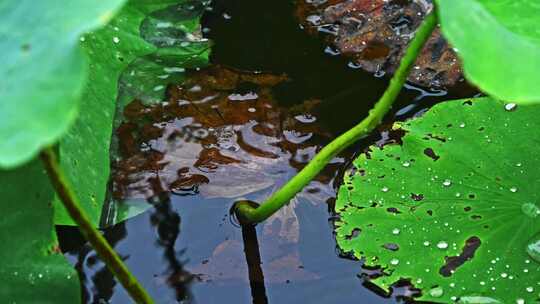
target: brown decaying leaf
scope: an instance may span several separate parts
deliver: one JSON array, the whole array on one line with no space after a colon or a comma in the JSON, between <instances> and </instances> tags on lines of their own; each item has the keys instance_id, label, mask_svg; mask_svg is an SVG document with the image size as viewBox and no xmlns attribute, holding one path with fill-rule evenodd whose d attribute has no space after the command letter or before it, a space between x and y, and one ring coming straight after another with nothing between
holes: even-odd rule
<instances>
[{"instance_id":1,"label":"brown decaying leaf","mask_svg":"<svg viewBox=\"0 0 540 304\"><path fill-rule=\"evenodd\" d=\"M342 54L349 57L364 70L381 75L394 72L410 40L426 14L430 12L433 8L431 0L414 0L410 1L396 0L391 1L379 0L334 0L330 1L298 0L296 14L303 26L311 35L321 31L334 34L326 37L331 44ZM440 30L436 29L419 56L415 66L408 78L410 82L425 87L451 87L463 79L461 65L455 53L452 48L441 35Z\"/></svg>"}]
</instances>

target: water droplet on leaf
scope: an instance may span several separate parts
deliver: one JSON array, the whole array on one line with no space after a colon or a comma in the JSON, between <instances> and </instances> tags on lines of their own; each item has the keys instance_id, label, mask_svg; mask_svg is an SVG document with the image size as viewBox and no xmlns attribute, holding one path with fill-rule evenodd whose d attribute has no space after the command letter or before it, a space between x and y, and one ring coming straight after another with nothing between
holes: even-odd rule
<instances>
[{"instance_id":1,"label":"water droplet on leaf","mask_svg":"<svg viewBox=\"0 0 540 304\"><path fill-rule=\"evenodd\" d=\"M516 109L517 105L514 103L507 103L509 104L505 104L505 110L508 111L512 111Z\"/></svg>"},{"instance_id":2,"label":"water droplet on leaf","mask_svg":"<svg viewBox=\"0 0 540 304\"><path fill-rule=\"evenodd\" d=\"M539 233L532 237L527 246L526 249L527 254L535 261L540 263L540 233Z\"/></svg>"},{"instance_id":3,"label":"water droplet on leaf","mask_svg":"<svg viewBox=\"0 0 540 304\"><path fill-rule=\"evenodd\" d=\"M447 249L448 247L448 243L444 241L441 241L437 243L437 247L440 249Z\"/></svg>"},{"instance_id":4,"label":"water droplet on leaf","mask_svg":"<svg viewBox=\"0 0 540 304\"><path fill-rule=\"evenodd\" d=\"M496 299L490 297L480 296L462 296L464 297L460 297L458 303L463 304L502 304L502 302Z\"/></svg>"},{"instance_id":5,"label":"water droplet on leaf","mask_svg":"<svg viewBox=\"0 0 540 304\"><path fill-rule=\"evenodd\" d=\"M522 212L526 215L531 218L535 218L539 216L537 215L540 215L540 210L535 204L529 203L524 203L521 208Z\"/></svg>"},{"instance_id":6,"label":"water droplet on leaf","mask_svg":"<svg viewBox=\"0 0 540 304\"><path fill-rule=\"evenodd\" d=\"M442 287L438 286L429 290L429 292L430 296L435 297L440 297L442 296L444 292Z\"/></svg>"}]
</instances>

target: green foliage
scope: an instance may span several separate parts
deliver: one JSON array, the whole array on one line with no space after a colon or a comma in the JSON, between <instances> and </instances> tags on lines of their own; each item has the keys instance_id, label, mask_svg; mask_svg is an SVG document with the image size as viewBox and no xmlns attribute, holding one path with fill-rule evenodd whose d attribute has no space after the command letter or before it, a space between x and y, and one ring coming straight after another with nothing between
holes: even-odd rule
<instances>
[{"instance_id":1,"label":"green foliage","mask_svg":"<svg viewBox=\"0 0 540 304\"><path fill-rule=\"evenodd\" d=\"M458 49L458 54L463 61L465 76L473 83L490 95L505 100L521 103L533 103L540 102L540 73L540 33L537 29L540 21L540 8L538 1L524 0L437 0L442 31L451 44Z\"/></svg>"},{"instance_id":2,"label":"green foliage","mask_svg":"<svg viewBox=\"0 0 540 304\"><path fill-rule=\"evenodd\" d=\"M384 274L373 281L387 291L398 279L408 279L423 292L420 300L448 303L457 299L464 303L515 303L522 298L527 304L536 301L540 294L540 264L527 254L527 246L538 247L538 238L533 237L540 229L538 202L540 198L537 188L540 182L540 155L536 144L540 139L536 121L540 111L540 107L506 105L489 97L473 100L460 100L438 104L420 118L396 124L395 128L405 131L401 144L390 144L382 148L375 147L355 160L354 170L345 175L345 180L339 191L335 210L340 216L336 229L338 245L345 252L350 252L358 258L365 258L366 266L381 266Z\"/></svg>"},{"instance_id":3,"label":"green foliage","mask_svg":"<svg viewBox=\"0 0 540 304\"><path fill-rule=\"evenodd\" d=\"M66 136L61 139L59 148L60 162L70 181L76 186L75 191L82 203L84 209L96 226L100 223L110 169L109 149L117 101L124 104L136 98L146 99L150 91L153 103L162 100L165 86L170 82L179 81L183 73L177 73L181 69L194 66L191 62L201 65L208 61L208 44L204 42L184 43L186 34L198 30L200 13L204 7L200 1L174 1L181 3L171 5L171 0L151 1L131 0L110 23L97 31L85 34L81 43L89 58L90 66L89 80L84 88L79 117ZM56 224L73 225L72 221L61 204L57 199L55 219ZM178 42L164 47L150 39L160 34L161 40ZM177 12L176 20L159 19L163 12ZM150 20L160 24L162 31L158 31L154 28L147 29ZM135 213L122 213L114 218L116 223ZM163 29L177 29L169 35L181 37L176 39L163 34ZM189 14L183 13L192 5L199 10L189 10ZM163 77L172 74L177 77ZM186 19L177 18L184 15Z\"/></svg>"},{"instance_id":4,"label":"green foliage","mask_svg":"<svg viewBox=\"0 0 540 304\"><path fill-rule=\"evenodd\" d=\"M0 48L3 54L0 75L2 82L0 89L2 99L0 110L0 167L11 168L30 160L43 147L53 143L64 134L77 115L79 99L81 95L87 69L85 60L78 43L78 36L89 29L105 24L117 8L122 4L123 0L100 1L80 0L69 1L61 4L57 1L51 0L32 1L26 0L11 0L0 3Z\"/></svg>"},{"instance_id":5,"label":"green foliage","mask_svg":"<svg viewBox=\"0 0 540 304\"><path fill-rule=\"evenodd\" d=\"M79 279L75 271L59 251L53 227L53 210L50 204L45 203L51 201L54 193L41 165L37 160L15 170L7 171L0 171L0 196L2 200L0 211L2 215L0 219L0 238L2 245L0 256L2 263L0 267L0 298L3 303L80 303L81 296Z\"/></svg>"}]
</instances>

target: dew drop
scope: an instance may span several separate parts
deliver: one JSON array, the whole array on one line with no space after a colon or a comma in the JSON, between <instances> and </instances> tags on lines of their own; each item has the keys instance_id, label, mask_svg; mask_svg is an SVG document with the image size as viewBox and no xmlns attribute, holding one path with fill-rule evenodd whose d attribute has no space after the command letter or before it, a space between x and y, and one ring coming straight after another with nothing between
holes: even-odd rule
<instances>
[{"instance_id":1,"label":"dew drop","mask_svg":"<svg viewBox=\"0 0 540 304\"><path fill-rule=\"evenodd\" d=\"M465 127L465 123L461 123L459 126L460 128L464 128Z\"/></svg>"},{"instance_id":2,"label":"dew drop","mask_svg":"<svg viewBox=\"0 0 540 304\"><path fill-rule=\"evenodd\" d=\"M438 286L429 290L429 292L430 296L435 297L441 297L443 295L444 291L442 287Z\"/></svg>"},{"instance_id":3,"label":"dew drop","mask_svg":"<svg viewBox=\"0 0 540 304\"><path fill-rule=\"evenodd\" d=\"M113 36L113 42L116 43L116 44L120 42L120 39L119 38L115 36L114 38Z\"/></svg>"},{"instance_id":4,"label":"dew drop","mask_svg":"<svg viewBox=\"0 0 540 304\"><path fill-rule=\"evenodd\" d=\"M530 286L526 288L526 291L530 293L532 293L534 290L534 288Z\"/></svg>"},{"instance_id":5,"label":"dew drop","mask_svg":"<svg viewBox=\"0 0 540 304\"><path fill-rule=\"evenodd\" d=\"M396 228L395 227L392 231L393 234L396 235L400 234L400 229Z\"/></svg>"},{"instance_id":6,"label":"dew drop","mask_svg":"<svg viewBox=\"0 0 540 304\"><path fill-rule=\"evenodd\" d=\"M388 187L384 187L380 190L383 192L388 192L389 190L389 188Z\"/></svg>"},{"instance_id":7,"label":"dew drop","mask_svg":"<svg viewBox=\"0 0 540 304\"><path fill-rule=\"evenodd\" d=\"M517 187L512 187L509 189L512 193L516 193L518 191Z\"/></svg>"},{"instance_id":8,"label":"dew drop","mask_svg":"<svg viewBox=\"0 0 540 304\"><path fill-rule=\"evenodd\" d=\"M423 245L427 247L428 245L429 247L430 243L429 241L425 241L424 240Z\"/></svg>"},{"instance_id":9,"label":"dew drop","mask_svg":"<svg viewBox=\"0 0 540 304\"><path fill-rule=\"evenodd\" d=\"M531 218L535 218L539 216L537 215L540 215L540 210L535 204L529 203L524 203L523 205L522 203L521 209L524 214Z\"/></svg>"},{"instance_id":10,"label":"dew drop","mask_svg":"<svg viewBox=\"0 0 540 304\"><path fill-rule=\"evenodd\" d=\"M517 299L516 301L516 304L525 304L525 300L520 298L521 299Z\"/></svg>"},{"instance_id":11,"label":"dew drop","mask_svg":"<svg viewBox=\"0 0 540 304\"><path fill-rule=\"evenodd\" d=\"M460 296L458 303L463 304L502 304L502 302L496 299L490 297L480 296L462 296L461 298Z\"/></svg>"},{"instance_id":12,"label":"dew drop","mask_svg":"<svg viewBox=\"0 0 540 304\"><path fill-rule=\"evenodd\" d=\"M443 181L443 186L447 187L451 186L452 182L448 179L447 179Z\"/></svg>"},{"instance_id":13,"label":"dew drop","mask_svg":"<svg viewBox=\"0 0 540 304\"><path fill-rule=\"evenodd\" d=\"M505 104L505 110L508 111L512 111L516 109L517 105L514 103L507 103L509 104Z\"/></svg>"},{"instance_id":14,"label":"dew drop","mask_svg":"<svg viewBox=\"0 0 540 304\"><path fill-rule=\"evenodd\" d=\"M528 243L526 250L527 254L535 261L539 263L540 263L540 233L539 233L534 236L531 239Z\"/></svg>"},{"instance_id":15,"label":"dew drop","mask_svg":"<svg viewBox=\"0 0 540 304\"><path fill-rule=\"evenodd\" d=\"M396 265L400 264L399 263L399 260L395 258L394 258L390 260L390 264L395 266Z\"/></svg>"},{"instance_id":16,"label":"dew drop","mask_svg":"<svg viewBox=\"0 0 540 304\"><path fill-rule=\"evenodd\" d=\"M444 241L441 241L437 243L437 247L440 249L447 249L448 247L448 243Z\"/></svg>"},{"instance_id":17,"label":"dew drop","mask_svg":"<svg viewBox=\"0 0 540 304\"><path fill-rule=\"evenodd\" d=\"M403 167L410 167L410 162L405 162L401 165L403 165Z\"/></svg>"}]
</instances>

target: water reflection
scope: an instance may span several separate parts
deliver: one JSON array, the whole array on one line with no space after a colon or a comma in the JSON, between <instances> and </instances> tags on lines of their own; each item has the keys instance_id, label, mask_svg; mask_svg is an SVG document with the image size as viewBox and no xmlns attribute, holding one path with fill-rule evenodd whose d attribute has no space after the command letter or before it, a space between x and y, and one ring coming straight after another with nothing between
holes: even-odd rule
<instances>
[{"instance_id":1,"label":"water reflection","mask_svg":"<svg viewBox=\"0 0 540 304\"><path fill-rule=\"evenodd\" d=\"M260 202L305 165L323 145L364 116L385 87L386 81L347 67L347 60L324 52L327 45L304 34L290 13L294 9L289 1L268 2L263 10L257 1L226 0L216 2L213 11L208 13L204 25L215 44L212 61L237 68L214 67L196 72L192 71L189 80L182 85L171 84L167 89L167 103L149 108L134 100L126 109L125 120L117 132L120 138L120 158L115 165L114 197L151 200L150 211L107 230L105 234L158 303L252 303L252 298L241 230L229 224L228 209L238 196ZM396 140L393 134L375 132L335 160L285 208L257 229L267 297L269 303L330 303L358 301L365 303L395 303L395 299L381 297L362 286L357 276L361 263L337 257L330 212L340 172L354 156L355 151L361 151L375 141ZM84 284L87 303L129 303L129 297L116 283L91 249L78 243L66 253L80 271ZM406 118L440 100L438 96L428 96L415 100L416 92L412 89L400 95L397 109L414 101L415 107L399 113L400 118ZM391 123L388 119L383 129Z\"/></svg>"}]
</instances>

